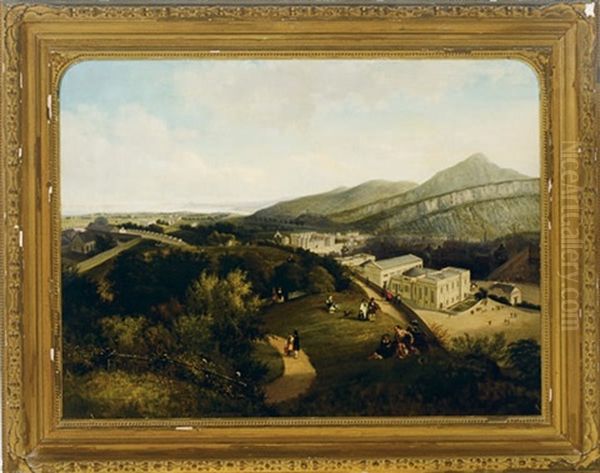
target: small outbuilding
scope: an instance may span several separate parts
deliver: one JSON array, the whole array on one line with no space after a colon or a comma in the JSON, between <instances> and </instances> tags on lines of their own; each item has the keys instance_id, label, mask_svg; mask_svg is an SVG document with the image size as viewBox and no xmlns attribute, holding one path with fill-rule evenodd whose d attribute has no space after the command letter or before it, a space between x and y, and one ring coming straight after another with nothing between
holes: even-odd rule
<instances>
[{"instance_id":1,"label":"small outbuilding","mask_svg":"<svg viewBox=\"0 0 600 473\"><path fill-rule=\"evenodd\" d=\"M493 296L499 299L504 300L508 303L513 306L522 303L522 294L520 289L516 286L512 284L506 283L495 283L488 289L488 295Z\"/></svg>"}]
</instances>

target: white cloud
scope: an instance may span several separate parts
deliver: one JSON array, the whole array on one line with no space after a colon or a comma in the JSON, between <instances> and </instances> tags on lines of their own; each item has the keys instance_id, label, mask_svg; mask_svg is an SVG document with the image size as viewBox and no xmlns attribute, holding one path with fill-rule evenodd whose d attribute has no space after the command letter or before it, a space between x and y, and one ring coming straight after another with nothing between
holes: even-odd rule
<instances>
[{"instance_id":1,"label":"white cloud","mask_svg":"<svg viewBox=\"0 0 600 473\"><path fill-rule=\"evenodd\" d=\"M151 107L157 102L124 101L110 108L94 97L61 113L61 165L63 210L70 213L95 209L129 210L174 209L192 203L225 203L268 200L324 191L373 179L424 181L436 172L480 151L501 165L533 176L539 173L539 123L532 71L517 61L420 61L218 61L178 62L171 75L156 86L156 97L170 97L159 107ZM525 97L510 94L513 90L527 93Z\"/></svg>"},{"instance_id":2,"label":"white cloud","mask_svg":"<svg viewBox=\"0 0 600 473\"><path fill-rule=\"evenodd\" d=\"M151 114L139 104L125 104L113 114L104 113L96 107L82 106L73 111L64 111L61 117L61 167L63 212L70 213L106 208L117 210L151 208L155 206L165 209L191 202L219 202L235 193L238 185L257 184L262 173L251 165L239 166L229 164L209 165L205 156L198 152L199 146L197 133L192 130L171 129L163 120Z\"/></svg>"},{"instance_id":3,"label":"white cloud","mask_svg":"<svg viewBox=\"0 0 600 473\"><path fill-rule=\"evenodd\" d=\"M534 74L526 65L517 61L417 60L308 61L304 60L281 61L216 61L207 66L205 62L191 62L173 72L174 95L188 108L201 108L216 121L216 127L226 123L255 123L282 129L306 127L314 117L315 111L331 108L344 108L366 111L380 109L396 97L408 97L420 100L425 105L437 102L450 93L465 90L482 79L501 86L512 87L529 82Z\"/></svg>"}]
</instances>

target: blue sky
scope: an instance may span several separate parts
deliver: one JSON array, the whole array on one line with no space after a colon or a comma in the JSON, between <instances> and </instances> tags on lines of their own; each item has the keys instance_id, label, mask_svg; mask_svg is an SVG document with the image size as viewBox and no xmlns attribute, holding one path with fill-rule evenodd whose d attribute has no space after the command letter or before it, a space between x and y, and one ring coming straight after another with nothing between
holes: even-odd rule
<instances>
[{"instance_id":1,"label":"blue sky","mask_svg":"<svg viewBox=\"0 0 600 473\"><path fill-rule=\"evenodd\" d=\"M357 184L372 179L424 181L438 171L481 151L496 163L533 176L539 175L539 91L534 72L522 62L505 60L355 60L288 60L88 61L70 67L63 79L60 90L62 203L65 214L96 211L186 210L199 205L261 203Z\"/></svg>"}]
</instances>

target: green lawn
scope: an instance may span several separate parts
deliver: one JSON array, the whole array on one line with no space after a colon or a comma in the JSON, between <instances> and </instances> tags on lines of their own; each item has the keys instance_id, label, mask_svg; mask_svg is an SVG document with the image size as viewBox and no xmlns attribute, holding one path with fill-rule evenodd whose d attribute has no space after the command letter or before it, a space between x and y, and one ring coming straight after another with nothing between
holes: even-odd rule
<instances>
[{"instance_id":1,"label":"green lawn","mask_svg":"<svg viewBox=\"0 0 600 473\"><path fill-rule=\"evenodd\" d=\"M279 352L265 341L262 341L257 343L255 348L254 357L266 365L268 372L263 382L267 384L282 376L284 371L284 362Z\"/></svg>"},{"instance_id":2,"label":"green lawn","mask_svg":"<svg viewBox=\"0 0 600 473\"><path fill-rule=\"evenodd\" d=\"M350 310L353 314L347 318L343 317L342 311L330 315L325 309L325 295L308 296L289 302L272 306L265 312L266 332L285 337L295 330L299 331L302 348L306 351L317 371L317 381L315 389L324 389L354 380L356 376L361 376L378 369L389 361L374 361L366 359L378 346L381 336L385 333L392 335L396 322L391 317L380 313L374 322L359 321L356 316L360 302L365 296L359 288L354 287L343 293L334 293L334 301L340 305L342 310Z\"/></svg>"}]
</instances>

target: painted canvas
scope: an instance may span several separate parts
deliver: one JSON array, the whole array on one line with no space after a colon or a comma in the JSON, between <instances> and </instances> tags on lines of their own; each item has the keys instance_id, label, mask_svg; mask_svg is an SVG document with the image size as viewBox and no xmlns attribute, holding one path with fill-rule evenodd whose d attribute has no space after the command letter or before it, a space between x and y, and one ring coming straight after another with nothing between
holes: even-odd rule
<instances>
[{"instance_id":1,"label":"painted canvas","mask_svg":"<svg viewBox=\"0 0 600 473\"><path fill-rule=\"evenodd\" d=\"M540 297L540 111L538 78L526 64L513 60L368 59L247 60L233 59L86 61L68 69L60 88L63 411L65 418L141 418L532 415L540 413L540 351L542 303Z\"/></svg>"}]
</instances>

